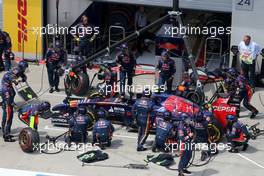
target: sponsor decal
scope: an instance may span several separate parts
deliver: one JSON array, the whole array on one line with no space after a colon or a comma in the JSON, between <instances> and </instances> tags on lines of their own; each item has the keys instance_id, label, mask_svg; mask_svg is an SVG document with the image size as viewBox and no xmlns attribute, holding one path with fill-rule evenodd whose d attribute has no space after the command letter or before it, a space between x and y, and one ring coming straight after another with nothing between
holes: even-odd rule
<instances>
[{"instance_id":1,"label":"sponsor decal","mask_svg":"<svg viewBox=\"0 0 264 176\"><path fill-rule=\"evenodd\" d=\"M221 111L230 112L236 112L236 107L221 106L213 106L213 107L215 111L218 111L223 112Z\"/></svg>"},{"instance_id":2,"label":"sponsor decal","mask_svg":"<svg viewBox=\"0 0 264 176\"><path fill-rule=\"evenodd\" d=\"M114 111L119 112L125 112L125 109L123 108L118 107L114 107Z\"/></svg>"},{"instance_id":3,"label":"sponsor decal","mask_svg":"<svg viewBox=\"0 0 264 176\"><path fill-rule=\"evenodd\" d=\"M27 13L27 0L17 0L17 13L18 31L18 50L19 52L22 51L22 47L23 39L25 43L26 42L28 41L27 24L28 26Z\"/></svg>"},{"instance_id":4,"label":"sponsor decal","mask_svg":"<svg viewBox=\"0 0 264 176\"><path fill-rule=\"evenodd\" d=\"M68 123L67 119L63 118L53 118L52 121L52 123Z\"/></svg>"},{"instance_id":5,"label":"sponsor decal","mask_svg":"<svg viewBox=\"0 0 264 176\"><path fill-rule=\"evenodd\" d=\"M107 111L110 112L114 112L113 107L112 107Z\"/></svg>"}]
</instances>

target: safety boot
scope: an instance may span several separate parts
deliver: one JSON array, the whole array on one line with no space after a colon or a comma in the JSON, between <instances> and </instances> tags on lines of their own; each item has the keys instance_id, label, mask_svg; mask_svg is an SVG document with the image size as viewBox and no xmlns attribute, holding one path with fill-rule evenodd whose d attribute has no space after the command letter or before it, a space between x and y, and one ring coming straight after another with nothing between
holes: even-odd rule
<instances>
[{"instance_id":1,"label":"safety boot","mask_svg":"<svg viewBox=\"0 0 264 176\"><path fill-rule=\"evenodd\" d=\"M249 145L247 143L243 145L242 151L246 151Z\"/></svg>"},{"instance_id":2,"label":"safety boot","mask_svg":"<svg viewBox=\"0 0 264 176\"><path fill-rule=\"evenodd\" d=\"M254 119L257 115L257 114L260 112L256 111L255 112L254 111L250 117L250 119Z\"/></svg>"}]
</instances>

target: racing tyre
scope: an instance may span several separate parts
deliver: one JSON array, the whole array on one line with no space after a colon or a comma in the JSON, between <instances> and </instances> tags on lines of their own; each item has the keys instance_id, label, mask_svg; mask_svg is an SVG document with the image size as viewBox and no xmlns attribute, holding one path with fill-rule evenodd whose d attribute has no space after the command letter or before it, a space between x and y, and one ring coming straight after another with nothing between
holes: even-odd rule
<instances>
[{"instance_id":1,"label":"racing tyre","mask_svg":"<svg viewBox=\"0 0 264 176\"><path fill-rule=\"evenodd\" d=\"M22 150L27 153L30 153L36 150L39 143L39 133L35 130L32 129L28 127L26 128L25 128L20 132L19 137L19 144Z\"/></svg>"},{"instance_id":2,"label":"racing tyre","mask_svg":"<svg viewBox=\"0 0 264 176\"><path fill-rule=\"evenodd\" d=\"M89 99L104 98L106 97L99 92L97 91L91 91L88 96Z\"/></svg>"},{"instance_id":3,"label":"racing tyre","mask_svg":"<svg viewBox=\"0 0 264 176\"><path fill-rule=\"evenodd\" d=\"M91 121L92 123L88 126L87 130L89 131L92 130L94 124L96 123L97 119L94 113L91 109L88 109L87 111L87 115Z\"/></svg>"},{"instance_id":4,"label":"racing tyre","mask_svg":"<svg viewBox=\"0 0 264 176\"><path fill-rule=\"evenodd\" d=\"M204 96L200 95L202 94L196 91L192 91L190 92L186 95L187 99L188 99L197 104L201 104L202 103L204 98L202 97Z\"/></svg>"},{"instance_id":5,"label":"racing tyre","mask_svg":"<svg viewBox=\"0 0 264 176\"><path fill-rule=\"evenodd\" d=\"M216 143L220 142L221 138L222 139L224 132L223 128L219 122L215 119L214 118L210 124L208 124L208 129L207 127L209 139L207 140L211 143Z\"/></svg>"},{"instance_id":6,"label":"racing tyre","mask_svg":"<svg viewBox=\"0 0 264 176\"><path fill-rule=\"evenodd\" d=\"M69 76L65 76L64 81L65 92L67 96L71 96L72 89L71 88L71 80L70 82Z\"/></svg>"},{"instance_id":7,"label":"racing tyre","mask_svg":"<svg viewBox=\"0 0 264 176\"><path fill-rule=\"evenodd\" d=\"M76 78L72 79L70 83L71 86L70 86L72 90L72 93L78 96L84 95L88 90L89 86L89 78L87 74L83 73L78 73Z\"/></svg>"},{"instance_id":8,"label":"racing tyre","mask_svg":"<svg viewBox=\"0 0 264 176\"><path fill-rule=\"evenodd\" d=\"M257 75L256 83L258 87L264 87L264 76L262 75Z\"/></svg>"}]
</instances>

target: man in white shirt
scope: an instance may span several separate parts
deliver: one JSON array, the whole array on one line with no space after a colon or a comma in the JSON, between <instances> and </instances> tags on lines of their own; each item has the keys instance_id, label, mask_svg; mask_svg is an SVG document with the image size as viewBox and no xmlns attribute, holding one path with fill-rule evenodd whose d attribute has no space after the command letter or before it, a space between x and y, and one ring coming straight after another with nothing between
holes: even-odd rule
<instances>
[{"instance_id":1,"label":"man in white shirt","mask_svg":"<svg viewBox=\"0 0 264 176\"><path fill-rule=\"evenodd\" d=\"M253 87L251 88L255 88L255 72L256 60L258 56L261 52L261 47L256 43L252 41L250 36L246 35L243 40L244 41L241 41L238 47L239 51L239 56L240 56L242 72L243 74L249 82L249 84Z\"/></svg>"}]
</instances>

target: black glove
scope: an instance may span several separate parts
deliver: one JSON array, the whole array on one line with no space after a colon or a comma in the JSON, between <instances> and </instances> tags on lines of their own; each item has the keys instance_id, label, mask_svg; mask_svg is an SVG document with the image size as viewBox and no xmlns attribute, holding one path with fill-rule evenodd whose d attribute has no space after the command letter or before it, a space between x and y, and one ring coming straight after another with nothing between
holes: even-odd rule
<instances>
[{"instance_id":1,"label":"black glove","mask_svg":"<svg viewBox=\"0 0 264 176\"><path fill-rule=\"evenodd\" d=\"M132 72L132 77L135 76L135 69L133 69Z\"/></svg>"},{"instance_id":2,"label":"black glove","mask_svg":"<svg viewBox=\"0 0 264 176\"><path fill-rule=\"evenodd\" d=\"M19 83L17 81L13 81L13 83L17 86Z\"/></svg>"},{"instance_id":3,"label":"black glove","mask_svg":"<svg viewBox=\"0 0 264 176\"><path fill-rule=\"evenodd\" d=\"M27 77L26 76L22 78L22 82L26 82L27 81Z\"/></svg>"}]
</instances>

